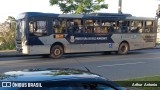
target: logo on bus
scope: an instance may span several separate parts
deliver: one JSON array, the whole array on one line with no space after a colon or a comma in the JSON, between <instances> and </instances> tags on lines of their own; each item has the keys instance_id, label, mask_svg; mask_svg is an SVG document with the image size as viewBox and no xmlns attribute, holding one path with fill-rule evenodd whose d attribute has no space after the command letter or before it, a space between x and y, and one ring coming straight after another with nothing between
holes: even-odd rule
<instances>
[{"instance_id":1,"label":"logo on bus","mask_svg":"<svg viewBox=\"0 0 160 90\"><path fill-rule=\"evenodd\" d=\"M113 46L113 44L111 43L109 43L109 48L112 48Z\"/></svg>"},{"instance_id":2,"label":"logo on bus","mask_svg":"<svg viewBox=\"0 0 160 90\"><path fill-rule=\"evenodd\" d=\"M74 36L70 36L70 42L73 42L71 43L75 42L75 37Z\"/></svg>"}]
</instances>

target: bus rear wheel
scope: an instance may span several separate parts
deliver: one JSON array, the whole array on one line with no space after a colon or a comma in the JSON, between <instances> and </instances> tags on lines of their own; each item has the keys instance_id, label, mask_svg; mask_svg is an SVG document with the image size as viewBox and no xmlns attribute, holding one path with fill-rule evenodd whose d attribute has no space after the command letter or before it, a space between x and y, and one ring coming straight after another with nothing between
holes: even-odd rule
<instances>
[{"instance_id":1,"label":"bus rear wheel","mask_svg":"<svg viewBox=\"0 0 160 90\"><path fill-rule=\"evenodd\" d=\"M118 54L120 55L124 55L128 53L129 49L129 45L127 43L123 42L124 43L121 43L118 49Z\"/></svg>"},{"instance_id":2,"label":"bus rear wheel","mask_svg":"<svg viewBox=\"0 0 160 90\"><path fill-rule=\"evenodd\" d=\"M64 53L63 47L60 45L56 45L52 46L50 53L51 58L58 59L56 58L61 58Z\"/></svg>"}]
</instances>

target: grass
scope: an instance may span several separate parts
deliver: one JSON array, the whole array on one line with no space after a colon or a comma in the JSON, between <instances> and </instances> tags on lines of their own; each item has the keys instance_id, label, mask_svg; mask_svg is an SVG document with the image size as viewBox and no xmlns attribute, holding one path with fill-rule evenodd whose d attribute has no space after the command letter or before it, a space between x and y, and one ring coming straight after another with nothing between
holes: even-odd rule
<instances>
[{"instance_id":1,"label":"grass","mask_svg":"<svg viewBox=\"0 0 160 90\"><path fill-rule=\"evenodd\" d=\"M143 83L144 86L144 83L152 83L153 84L154 83L158 85L159 85L159 87L146 87L148 86L140 87L135 87L136 89L145 90L160 90L160 80L160 76L153 76L149 77L137 78L125 80L127 85L129 82L130 86L131 86L133 82ZM124 84L123 83L123 85L124 85Z\"/></svg>"},{"instance_id":2,"label":"grass","mask_svg":"<svg viewBox=\"0 0 160 90\"><path fill-rule=\"evenodd\" d=\"M0 45L0 50L15 50L15 44L2 44L4 45Z\"/></svg>"},{"instance_id":3,"label":"grass","mask_svg":"<svg viewBox=\"0 0 160 90\"><path fill-rule=\"evenodd\" d=\"M141 81L160 81L160 76L153 76L149 77L137 78L126 80L129 81L138 81L136 80Z\"/></svg>"},{"instance_id":4,"label":"grass","mask_svg":"<svg viewBox=\"0 0 160 90\"><path fill-rule=\"evenodd\" d=\"M160 45L159 41L158 43L157 41L156 45Z\"/></svg>"}]
</instances>

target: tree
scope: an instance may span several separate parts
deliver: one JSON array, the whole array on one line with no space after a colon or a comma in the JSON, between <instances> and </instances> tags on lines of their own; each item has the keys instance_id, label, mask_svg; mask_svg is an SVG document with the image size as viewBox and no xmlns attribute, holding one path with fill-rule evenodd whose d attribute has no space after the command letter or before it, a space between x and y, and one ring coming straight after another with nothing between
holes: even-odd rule
<instances>
[{"instance_id":1,"label":"tree","mask_svg":"<svg viewBox=\"0 0 160 90\"><path fill-rule=\"evenodd\" d=\"M1 25L0 32L0 39L1 45L0 46L0 50L5 49L14 49L15 47L15 35L16 21L14 17L10 16L9 15L7 20L6 18L6 21Z\"/></svg>"},{"instance_id":2,"label":"tree","mask_svg":"<svg viewBox=\"0 0 160 90\"><path fill-rule=\"evenodd\" d=\"M101 9L106 9L108 8L108 4L105 4L105 0L50 0L49 3L50 1L50 5L58 5L63 13L71 13L80 14L89 13L97 11Z\"/></svg>"}]
</instances>

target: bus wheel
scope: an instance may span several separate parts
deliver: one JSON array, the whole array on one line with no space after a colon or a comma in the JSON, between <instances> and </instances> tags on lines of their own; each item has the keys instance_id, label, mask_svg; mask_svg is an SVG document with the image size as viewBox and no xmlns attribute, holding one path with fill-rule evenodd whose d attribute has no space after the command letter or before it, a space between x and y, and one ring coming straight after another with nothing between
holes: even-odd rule
<instances>
[{"instance_id":1,"label":"bus wheel","mask_svg":"<svg viewBox=\"0 0 160 90\"><path fill-rule=\"evenodd\" d=\"M50 53L50 56L55 59L62 57L62 56L64 53L63 47L60 45L56 45L52 46Z\"/></svg>"},{"instance_id":2,"label":"bus wheel","mask_svg":"<svg viewBox=\"0 0 160 90\"><path fill-rule=\"evenodd\" d=\"M118 54L123 55L127 54L129 49L129 45L126 43L121 43L118 49Z\"/></svg>"}]
</instances>

